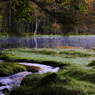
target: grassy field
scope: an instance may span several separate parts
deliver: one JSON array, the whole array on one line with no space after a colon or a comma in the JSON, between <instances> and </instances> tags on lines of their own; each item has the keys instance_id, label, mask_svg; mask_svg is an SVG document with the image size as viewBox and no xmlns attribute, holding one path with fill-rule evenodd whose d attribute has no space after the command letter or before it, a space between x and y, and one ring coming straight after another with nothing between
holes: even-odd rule
<instances>
[{"instance_id":1,"label":"grassy field","mask_svg":"<svg viewBox=\"0 0 95 95\"><path fill-rule=\"evenodd\" d=\"M15 49L8 49L1 52L0 53L0 59L5 60L8 62L34 62L32 63L37 62L35 63L50 65L56 67L60 67L60 69L57 73L53 73L49 72L44 74L31 74L24 78L22 82L20 87L14 87L10 92L8 95L95 95L95 51L90 49L89 50L77 48L75 49L51 49L47 48L39 49L28 49L26 48L22 49L19 48Z\"/></svg>"}]
</instances>

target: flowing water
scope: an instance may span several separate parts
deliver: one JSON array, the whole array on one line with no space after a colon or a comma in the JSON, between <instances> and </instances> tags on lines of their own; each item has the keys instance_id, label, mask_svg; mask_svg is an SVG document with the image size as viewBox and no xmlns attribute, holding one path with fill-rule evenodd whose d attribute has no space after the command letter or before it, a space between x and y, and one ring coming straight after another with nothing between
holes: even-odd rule
<instances>
[{"instance_id":1,"label":"flowing water","mask_svg":"<svg viewBox=\"0 0 95 95\"><path fill-rule=\"evenodd\" d=\"M7 91L8 91L14 86L20 86L21 80L27 75L31 73L26 71L24 72L20 72L6 77L0 77L0 85L1 83L0 90L0 95L1 95L5 94L2 92Z\"/></svg>"},{"instance_id":2,"label":"flowing water","mask_svg":"<svg viewBox=\"0 0 95 95\"><path fill-rule=\"evenodd\" d=\"M4 93L4 91L8 91L14 86L20 86L20 84L23 78L27 75L33 72L23 71L25 72L21 72L5 77L0 77L0 95L4 95L3 91ZM39 64L35 63L37 64L33 63L26 63L22 62L24 63L19 63L19 64L31 66L35 66L40 68L38 72L36 73L41 74L49 72L57 72L59 69L59 67L54 68L51 66Z\"/></svg>"}]
</instances>

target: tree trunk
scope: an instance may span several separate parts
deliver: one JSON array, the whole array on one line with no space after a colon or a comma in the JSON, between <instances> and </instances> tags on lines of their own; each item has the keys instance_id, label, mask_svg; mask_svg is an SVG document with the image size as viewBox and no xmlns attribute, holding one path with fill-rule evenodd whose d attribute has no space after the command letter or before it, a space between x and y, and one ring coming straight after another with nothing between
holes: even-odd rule
<instances>
[{"instance_id":1,"label":"tree trunk","mask_svg":"<svg viewBox=\"0 0 95 95\"><path fill-rule=\"evenodd\" d=\"M36 18L35 23L36 21L35 26L34 35L38 34L37 33L38 27L38 21L37 10L35 10L35 14Z\"/></svg>"},{"instance_id":2,"label":"tree trunk","mask_svg":"<svg viewBox=\"0 0 95 95\"><path fill-rule=\"evenodd\" d=\"M12 15L12 11L10 5L11 7L11 0L9 3L9 22L8 20L9 28L9 33L13 32L12 31L11 26L12 28L12 19L11 21L12 16L10 15Z\"/></svg>"}]
</instances>

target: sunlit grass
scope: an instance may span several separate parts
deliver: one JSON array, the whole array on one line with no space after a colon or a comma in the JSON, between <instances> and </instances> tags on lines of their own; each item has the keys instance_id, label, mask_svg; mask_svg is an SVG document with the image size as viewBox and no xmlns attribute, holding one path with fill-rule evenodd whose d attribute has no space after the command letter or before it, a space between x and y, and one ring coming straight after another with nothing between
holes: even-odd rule
<instances>
[{"instance_id":1,"label":"sunlit grass","mask_svg":"<svg viewBox=\"0 0 95 95\"><path fill-rule=\"evenodd\" d=\"M7 61L17 61L36 62L42 64L50 65L55 67L58 66L61 68L57 73L49 73L38 75L40 74L31 74L24 78L24 79L21 84L21 87L14 88L9 94L10 95L48 95L95 95L95 68L94 70L95 63L94 58L95 60L95 51L91 50L77 49L52 49L48 48L40 49L26 49L28 48L23 49L17 48L18 49L13 49L5 50L0 53L0 58Z\"/></svg>"},{"instance_id":2,"label":"sunlit grass","mask_svg":"<svg viewBox=\"0 0 95 95\"><path fill-rule=\"evenodd\" d=\"M75 49L76 50L66 49L48 49L44 48L46 49L14 49L6 50L1 53L1 59L4 59L8 61L11 60L24 59L28 60L26 61L33 60L35 62L50 61L54 61L66 63L73 63L82 65L86 65L94 59L95 52L91 50Z\"/></svg>"}]
</instances>

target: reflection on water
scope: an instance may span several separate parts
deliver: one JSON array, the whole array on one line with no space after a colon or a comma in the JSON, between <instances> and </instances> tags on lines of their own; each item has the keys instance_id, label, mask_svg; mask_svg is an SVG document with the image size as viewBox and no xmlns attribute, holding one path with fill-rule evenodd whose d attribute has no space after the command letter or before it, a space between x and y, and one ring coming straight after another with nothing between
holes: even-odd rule
<instances>
[{"instance_id":1,"label":"reflection on water","mask_svg":"<svg viewBox=\"0 0 95 95\"><path fill-rule=\"evenodd\" d=\"M95 47L95 39L94 35L93 37L78 37L72 36L74 37L69 36L67 37L54 37L50 38L52 37L45 38L41 38L37 37L39 38L34 37L36 38L30 37L8 37L0 38L0 49L11 48L16 48L20 47L21 48L25 47L30 48L45 48L43 47L55 48L59 46L68 46L79 47L88 48Z\"/></svg>"}]
</instances>

